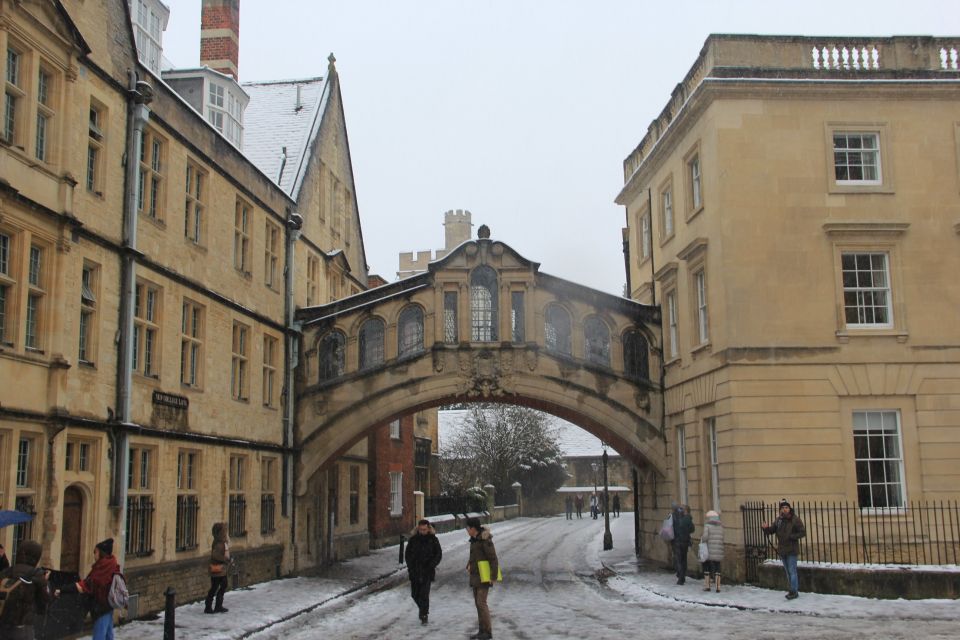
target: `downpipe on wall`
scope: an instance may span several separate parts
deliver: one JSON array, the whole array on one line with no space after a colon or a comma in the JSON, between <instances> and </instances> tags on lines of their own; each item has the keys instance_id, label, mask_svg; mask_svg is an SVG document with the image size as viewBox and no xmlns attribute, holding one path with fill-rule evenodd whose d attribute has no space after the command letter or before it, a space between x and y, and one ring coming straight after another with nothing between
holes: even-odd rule
<instances>
[{"instance_id":1,"label":"downpipe on wall","mask_svg":"<svg viewBox=\"0 0 960 640\"><path fill-rule=\"evenodd\" d=\"M288 212L286 223L285 262L285 325L286 329L285 346L285 374L284 389L283 446L285 451L283 461L282 515L290 517L290 540L294 553L294 567L296 567L296 514L293 494L294 482L294 462L292 450L294 441L295 399L295 372L299 358L298 348L301 330L299 324L295 322L294 285L295 245L300 236L303 223L303 217L297 212Z\"/></svg>"}]
</instances>

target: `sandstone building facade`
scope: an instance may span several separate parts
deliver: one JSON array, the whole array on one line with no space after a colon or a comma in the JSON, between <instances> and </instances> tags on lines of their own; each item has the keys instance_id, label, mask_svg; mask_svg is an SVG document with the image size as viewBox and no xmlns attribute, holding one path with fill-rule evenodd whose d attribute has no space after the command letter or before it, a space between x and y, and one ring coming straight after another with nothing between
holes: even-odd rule
<instances>
[{"instance_id":1,"label":"sandstone building facade","mask_svg":"<svg viewBox=\"0 0 960 640\"><path fill-rule=\"evenodd\" d=\"M733 552L742 555L740 505L749 500L805 499L855 502L863 517L895 524L915 502L957 498L960 469L960 293L955 281L960 267L960 81L956 38L902 37L865 39L713 35L635 150L624 160L624 186L616 200L625 207L629 296L663 307L667 478L644 476L644 508L657 516L645 520L646 548L660 554L663 544L650 544L656 523L674 501L690 503L699 527L706 509L721 510Z\"/></svg>"}]
</instances>

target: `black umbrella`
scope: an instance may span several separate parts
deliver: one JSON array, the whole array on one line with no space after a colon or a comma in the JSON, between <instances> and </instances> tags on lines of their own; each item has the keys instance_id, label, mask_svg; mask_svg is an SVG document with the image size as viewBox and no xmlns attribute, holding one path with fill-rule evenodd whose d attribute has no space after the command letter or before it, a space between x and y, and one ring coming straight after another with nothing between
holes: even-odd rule
<instances>
[{"instance_id":1,"label":"black umbrella","mask_svg":"<svg viewBox=\"0 0 960 640\"><path fill-rule=\"evenodd\" d=\"M0 510L0 528L27 522L33 519L33 514L15 510Z\"/></svg>"}]
</instances>

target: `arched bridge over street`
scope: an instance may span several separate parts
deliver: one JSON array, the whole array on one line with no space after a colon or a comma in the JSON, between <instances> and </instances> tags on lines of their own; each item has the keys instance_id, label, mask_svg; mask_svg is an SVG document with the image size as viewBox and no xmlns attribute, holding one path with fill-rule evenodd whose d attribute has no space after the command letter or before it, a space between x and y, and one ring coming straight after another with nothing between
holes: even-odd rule
<instances>
[{"instance_id":1,"label":"arched bridge over street","mask_svg":"<svg viewBox=\"0 0 960 640\"><path fill-rule=\"evenodd\" d=\"M296 437L300 452L297 495L306 495L311 478L375 427L416 410L457 402L486 401L530 406L562 417L595 434L639 466L650 466L661 476L666 468L661 431L659 309L586 287L540 272L539 264L525 259L504 243L484 237L465 242L431 265L426 272L326 304L297 311L303 330L297 392Z\"/></svg>"}]
</instances>

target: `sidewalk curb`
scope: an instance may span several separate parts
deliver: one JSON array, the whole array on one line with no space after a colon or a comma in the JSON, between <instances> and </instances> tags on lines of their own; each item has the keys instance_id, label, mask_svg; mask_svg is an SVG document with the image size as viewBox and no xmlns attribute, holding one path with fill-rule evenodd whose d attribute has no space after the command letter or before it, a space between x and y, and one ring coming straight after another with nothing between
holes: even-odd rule
<instances>
[{"instance_id":1,"label":"sidewalk curb","mask_svg":"<svg viewBox=\"0 0 960 640\"><path fill-rule=\"evenodd\" d=\"M299 616L315 610L333 601L353 594L368 588L378 583L387 580L402 571L405 567L402 564L395 569L374 577L341 592L330 596L320 601L287 614L277 619L263 624L253 629L248 630L237 636L237 640L243 640L257 633L259 633L273 626L279 625Z\"/></svg>"}]
</instances>

